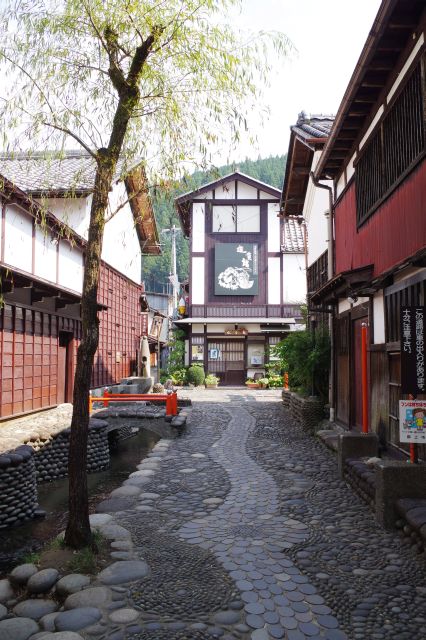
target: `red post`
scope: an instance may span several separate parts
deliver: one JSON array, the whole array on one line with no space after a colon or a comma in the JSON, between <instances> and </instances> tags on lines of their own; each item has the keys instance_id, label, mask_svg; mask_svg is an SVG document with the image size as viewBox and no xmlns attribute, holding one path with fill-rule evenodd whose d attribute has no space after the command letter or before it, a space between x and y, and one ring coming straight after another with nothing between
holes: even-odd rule
<instances>
[{"instance_id":1,"label":"red post","mask_svg":"<svg viewBox=\"0 0 426 640\"><path fill-rule=\"evenodd\" d=\"M109 393L107 388L105 388L104 393L104 399L103 406L106 407L108 406L108 402L105 400L109 397Z\"/></svg>"},{"instance_id":2,"label":"red post","mask_svg":"<svg viewBox=\"0 0 426 640\"><path fill-rule=\"evenodd\" d=\"M166 401L166 416L173 415L172 404L172 394L171 394L167 396Z\"/></svg>"},{"instance_id":3,"label":"red post","mask_svg":"<svg viewBox=\"0 0 426 640\"><path fill-rule=\"evenodd\" d=\"M91 415L92 411L92 397L90 391L89 393L89 397L88 401L89 407L89 416Z\"/></svg>"},{"instance_id":4,"label":"red post","mask_svg":"<svg viewBox=\"0 0 426 640\"><path fill-rule=\"evenodd\" d=\"M367 324L362 322L361 333L361 344L362 350L361 359L362 381L362 433L368 433L368 388L367 369L368 371L367 362Z\"/></svg>"},{"instance_id":5,"label":"red post","mask_svg":"<svg viewBox=\"0 0 426 640\"><path fill-rule=\"evenodd\" d=\"M289 388L289 379L288 374L286 371L283 376L283 385L284 389L288 390Z\"/></svg>"},{"instance_id":6,"label":"red post","mask_svg":"<svg viewBox=\"0 0 426 640\"><path fill-rule=\"evenodd\" d=\"M178 402L177 393L175 392L173 393L174 399L174 415L177 415L178 413Z\"/></svg>"}]
</instances>

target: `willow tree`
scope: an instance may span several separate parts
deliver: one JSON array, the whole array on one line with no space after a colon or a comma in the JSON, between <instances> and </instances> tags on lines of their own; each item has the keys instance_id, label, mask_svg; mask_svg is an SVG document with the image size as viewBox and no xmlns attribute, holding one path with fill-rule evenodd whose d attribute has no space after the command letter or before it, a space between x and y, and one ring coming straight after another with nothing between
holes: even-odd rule
<instances>
[{"instance_id":1,"label":"willow tree","mask_svg":"<svg viewBox=\"0 0 426 640\"><path fill-rule=\"evenodd\" d=\"M268 73L268 56L285 53L288 41L281 35L245 36L226 24L226 12L239 4L239 0L4 0L0 18L0 73L3 77L0 93L1 126L5 149L65 149L78 142L92 157L96 165L87 244L81 305L82 339L78 349L75 377L69 460L69 518L64 541L76 549L91 542L88 508L86 466L88 427L88 400L93 362L98 343L97 295L103 234L110 190L119 167L122 174L138 159L143 159L148 172L166 178L189 161L205 166L210 151L238 139L242 127L247 127L248 115L259 108L259 89Z\"/></svg>"}]
</instances>

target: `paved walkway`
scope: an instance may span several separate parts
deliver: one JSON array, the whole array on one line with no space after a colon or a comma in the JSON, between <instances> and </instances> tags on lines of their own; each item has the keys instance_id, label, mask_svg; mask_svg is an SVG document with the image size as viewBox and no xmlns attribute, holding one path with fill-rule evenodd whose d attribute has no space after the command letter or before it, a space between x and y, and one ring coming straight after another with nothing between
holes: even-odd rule
<instances>
[{"instance_id":1,"label":"paved walkway","mask_svg":"<svg viewBox=\"0 0 426 640\"><path fill-rule=\"evenodd\" d=\"M376 525L371 512L338 477L334 455L294 423L280 403L279 391L200 391L191 393L194 404L185 434L172 441L161 441L136 471L101 509L113 512L116 524L110 532L113 538L123 526L123 540L115 543L116 572L140 572L140 578L125 586L126 579L109 573L103 584L115 585L109 610L98 624L78 632L85 638L116 640L232 640L306 639L341 640L423 640L426 636L426 570L423 556L418 556L393 532L386 532ZM85 602L84 590L77 597Z\"/></svg>"},{"instance_id":2,"label":"paved walkway","mask_svg":"<svg viewBox=\"0 0 426 640\"><path fill-rule=\"evenodd\" d=\"M415 555L395 534L386 532L376 525L370 510L338 479L334 455L299 428L280 405L278 392L221 391L192 394L194 406L186 434L171 445L152 481L145 486L137 518L133 513L122 514L121 522L129 531L151 569L151 576L130 590L131 603L142 610L146 628L124 636L130 640L234 638L303 640L312 637L327 640L424 639L426 620L426 573L423 558Z\"/></svg>"}]
</instances>

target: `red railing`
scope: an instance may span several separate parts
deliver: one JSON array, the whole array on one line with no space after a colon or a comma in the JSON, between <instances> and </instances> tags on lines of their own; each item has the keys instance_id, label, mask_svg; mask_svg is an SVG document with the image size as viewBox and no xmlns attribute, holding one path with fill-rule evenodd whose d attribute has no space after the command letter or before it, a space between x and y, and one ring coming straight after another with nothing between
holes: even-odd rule
<instances>
[{"instance_id":1,"label":"red railing","mask_svg":"<svg viewBox=\"0 0 426 640\"><path fill-rule=\"evenodd\" d=\"M89 396L89 414L91 414L93 409L93 402L103 402L103 406L107 407L110 402L123 402L130 403L128 402L147 401L152 402L165 401L166 405L166 416L176 416L178 412L177 393L175 392L168 394L112 394L105 390L102 397Z\"/></svg>"}]
</instances>

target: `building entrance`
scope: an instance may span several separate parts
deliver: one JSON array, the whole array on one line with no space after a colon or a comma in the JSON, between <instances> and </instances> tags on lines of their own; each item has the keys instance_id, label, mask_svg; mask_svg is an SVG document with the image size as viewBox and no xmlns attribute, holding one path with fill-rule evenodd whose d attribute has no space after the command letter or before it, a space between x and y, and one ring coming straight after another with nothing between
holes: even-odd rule
<instances>
[{"instance_id":1,"label":"building entrance","mask_svg":"<svg viewBox=\"0 0 426 640\"><path fill-rule=\"evenodd\" d=\"M207 344L208 346L208 372L213 374L220 378L220 385L243 385L246 377L245 372L245 342L243 338L240 340L209 340Z\"/></svg>"}]
</instances>

